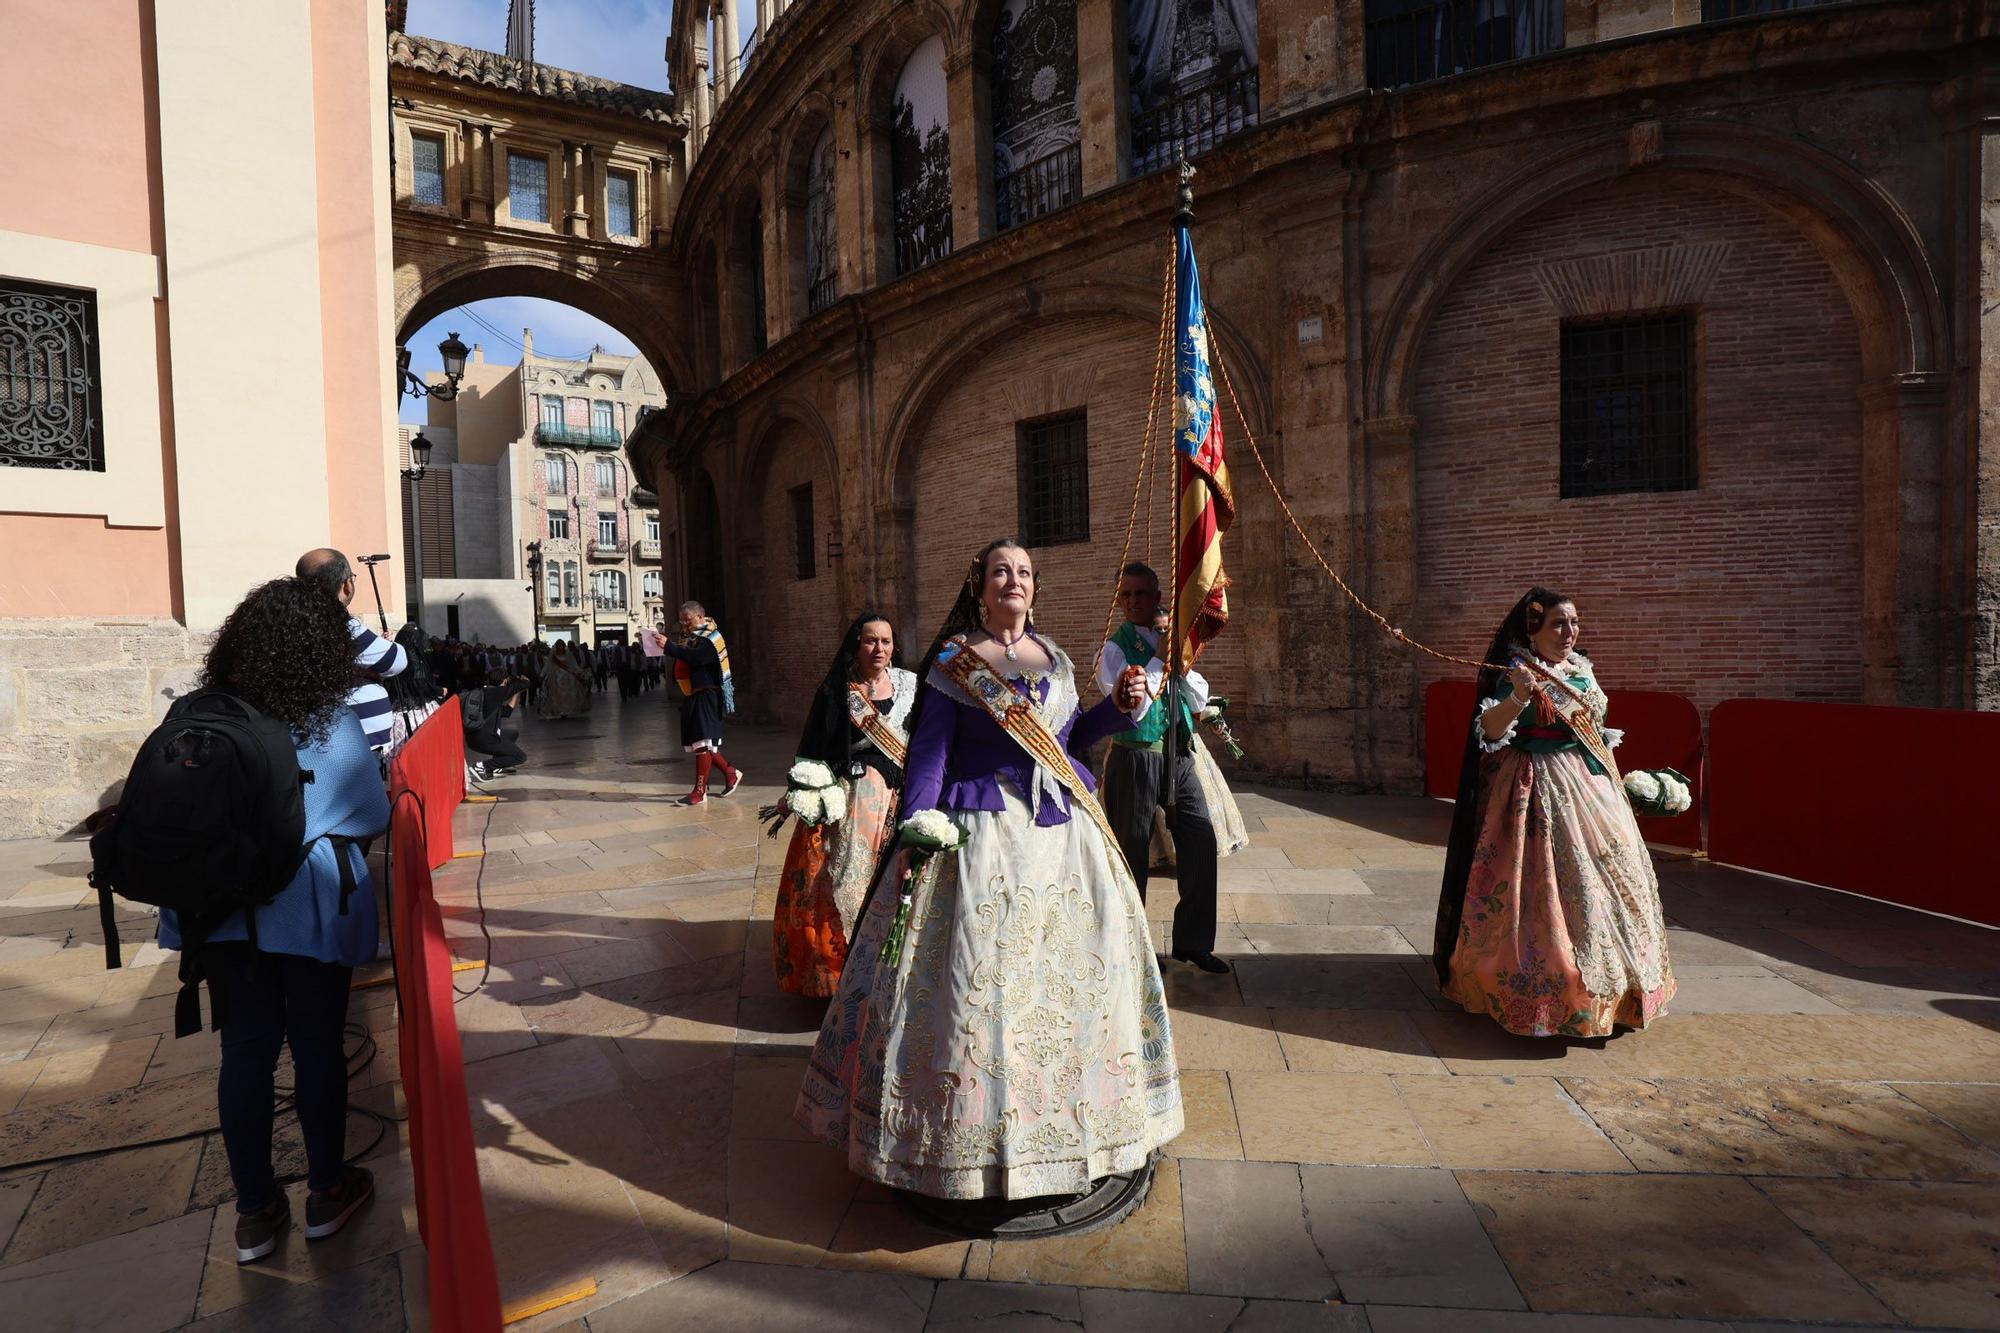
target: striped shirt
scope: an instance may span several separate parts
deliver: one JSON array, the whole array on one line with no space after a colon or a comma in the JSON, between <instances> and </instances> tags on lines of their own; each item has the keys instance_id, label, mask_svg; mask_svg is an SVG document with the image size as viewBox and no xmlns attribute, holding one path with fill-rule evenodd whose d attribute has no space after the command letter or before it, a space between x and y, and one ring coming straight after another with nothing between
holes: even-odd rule
<instances>
[{"instance_id":1,"label":"striped shirt","mask_svg":"<svg viewBox=\"0 0 2000 1333\"><path fill-rule=\"evenodd\" d=\"M373 681L357 685L349 692L347 703L359 718L370 748L380 751L390 743L393 726L392 707L386 687ZM349 630L356 666L373 670L382 676L393 676L403 671L408 665L408 657L402 646L375 633L357 618L350 617Z\"/></svg>"}]
</instances>

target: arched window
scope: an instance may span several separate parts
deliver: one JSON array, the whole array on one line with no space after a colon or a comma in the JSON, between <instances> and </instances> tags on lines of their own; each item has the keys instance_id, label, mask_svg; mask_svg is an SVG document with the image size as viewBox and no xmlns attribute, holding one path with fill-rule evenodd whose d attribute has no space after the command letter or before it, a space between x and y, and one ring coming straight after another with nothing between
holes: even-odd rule
<instances>
[{"instance_id":1,"label":"arched window","mask_svg":"<svg viewBox=\"0 0 2000 1333\"><path fill-rule=\"evenodd\" d=\"M838 265L834 175L835 161L832 129L830 125L819 134L808 160L805 217L806 275L809 313L816 313L834 301L838 293Z\"/></svg>"},{"instance_id":2,"label":"arched window","mask_svg":"<svg viewBox=\"0 0 2000 1333\"><path fill-rule=\"evenodd\" d=\"M891 176L895 266L898 274L914 271L948 254L952 247L952 195L943 38L933 36L913 50L898 78L892 105L891 148Z\"/></svg>"},{"instance_id":3,"label":"arched window","mask_svg":"<svg viewBox=\"0 0 2000 1333\"><path fill-rule=\"evenodd\" d=\"M990 43L991 94L996 226L1002 230L1074 202L1081 194L1080 126L1078 109L1077 32L1076 0L1000 0Z\"/></svg>"},{"instance_id":4,"label":"arched window","mask_svg":"<svg viewBox=\"0 0 2000 1333\"><path fill-rule=\"evenodd\" d=\"M626 582L624 572L617 570L599 570L593 574L593 588L597 609L609 611L624 610L626 605Z\"/></svg>"},{"instance_id":5,"label":"arched window","mask_svg":"<svg viewBox=\"0 0 2000 1333\"><path fill-rule=\"evenodd\" d=\"M1257 122L1258 98L1257 0L1129 0L1129 85L1133 171L1140 175L1169 167L1182 155L1192 158Z\"/></svg>"}]
</instances>

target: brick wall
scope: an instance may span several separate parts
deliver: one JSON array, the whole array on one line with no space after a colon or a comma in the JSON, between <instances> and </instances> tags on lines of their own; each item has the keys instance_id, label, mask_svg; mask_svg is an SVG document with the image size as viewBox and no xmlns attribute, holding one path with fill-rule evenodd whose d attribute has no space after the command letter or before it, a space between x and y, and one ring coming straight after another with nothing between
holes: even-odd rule
<instances>
[{"instance_id":1,"label":"brick wall","mask_svg":"<svg viewBox=\"0 0 2000 1333\"><path fill-rule=\"evenodd\" d=\"M1443 650L1477 656L1505 611L1533 581L1576 596L1589 650L1614 694L1621 686L1688 693L1705 712L1733 695L1853 701L1860 693L1860 476L1859 339L1850 308L1824 260L1790 224L1736 196L1690 188L1686 178L1640 178L1553 205L1500 241L1464 273L1438 315L1422 351L1418 392L1419 610L1412 631ZM1689 492L1558 500L1558 313L1537 266L1610 252L1707 245L1729 246L1696 306L1700 488ZM1443 674L1426 661L1421 682Z\"/></svg>"},{"instance_id":2,"label":"brick wall","mask_svg":"<svg viewBox=\"0 0 2000 1333\"><path fill-rule=\"evenodd\" d=\"M905 449L913 451L917 494L918 624L899 628L912 648L912 666L947 612L970 559L987 541L1019 530L1016 461L1018 422L1081 408L1088 413L1090 541L1041 548L1032 552L1041 582L1035 612L1036 626L1071 654L1080 675L1087 675L1104 626L1131 510L1157 333L1125 319L1086 318L1056 322L1010 340L966 364L953 377L954 385ZM1242 693L1243 638L1227 633L1205 654L1201 665L1217 691ZM1154 545L1150 558L1165 582L1170 579L1171 473L1164 471L1153 492ZM1148 560L1144 513L1130 555ZM1226 562L1244 559L1239 547L1225 545ZM1096 702L1094 688L1084 685L1086 705Z\"/></svg>"},{"instance_id":3,"label":"brick wall","mask_svg":"<svg viewBox=\"0 0 2000 1333\"><path fill-rule=\"evenodd\" d=\"M822 448L790 431L774 445L761 492L762 542L762 594L755 636L759 649L756 665L757 707L787 726L802 725L815 688L820 683L845 628L859 608L842 604L840 570L826 559L827 536L836 519L833 484ZM792 489L808 484L812 486L814 578L798 579ZM752 627L724 627L725 633L739 633L749 641Z\"/></svg>"}]
</instances>

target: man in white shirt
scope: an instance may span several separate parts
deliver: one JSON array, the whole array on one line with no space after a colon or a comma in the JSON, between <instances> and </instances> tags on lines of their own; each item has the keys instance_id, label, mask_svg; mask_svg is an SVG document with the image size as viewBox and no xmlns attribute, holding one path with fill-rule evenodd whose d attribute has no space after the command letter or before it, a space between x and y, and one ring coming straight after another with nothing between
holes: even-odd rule
<instances>
[{"instance_id":1,"label":"man in white shirt","mask_svg":"<svg viewBox=\"0 0 2000 1333\"><path fill-rule=\"evenodd\" d=\"M1165 622L1160 610L1161 588L1155 571L1136 561L1121 570L1117 595L1127 620L1105 645L1096 681L1102 694L1111 696L1128 665L1140 665L1146 674L1147 700L1134 716L1134 729L1113 735L1100 790L1101 801L1143 897L1148 879L1150 845L1156 813L1162 809L1168 728L1179 723L1172 805L1165 813L1175 843L1179 898L1173 918L1171 957L1212 973L1229 973L1230 965L1214 955L1217 903L1217 837L1195 769L1192 753L1193 717L1208 704L1207 681L1190 667L1181 674L1179 719L1169 718L1162 692L1168 671L1160 655Z\"/></svg>"}]
</instances>

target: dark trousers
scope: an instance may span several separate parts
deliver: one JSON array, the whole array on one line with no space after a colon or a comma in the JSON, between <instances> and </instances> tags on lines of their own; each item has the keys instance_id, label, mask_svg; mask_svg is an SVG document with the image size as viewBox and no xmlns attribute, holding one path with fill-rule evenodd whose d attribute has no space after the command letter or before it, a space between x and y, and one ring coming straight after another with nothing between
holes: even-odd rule
<instances>
[{"instance_id":1,"label":"dark trousers","mask_svg":"<svg viewBox=\"0 0 2000 1333\"><path fill-rule=\"evenodd\" d=\"M507 728L497 731L467 732L465 742L467 750L488 762L490 766L507 768L518 767L526 762L527 756L514 738L515 728Z\"/></svg>"},{"instance_id":2,"label":"dark trousers","mask_svg":"<svg viewBox=\"0 0 2000 1333\"><path fill-rule=\"evenodd\" d=\"M618 677L621 699L628 699L636 698L639 692L638 684L639 676L636 670L628 669L618 671Z\"/></svg>"},{"instance_id":3,"label":"dark trousers","mask_svg":"<svg viewBox=\"0 0 2000 1333\"><path fill-rule=\"evenodd\" d=\"M206 945L203 953L213 1008L220 1018L222 1058L218 1079L220 1126L240 1213L257 1212L279 1195L272 1159L275 1074L281 1047L289 1045L293 1061L296 1109L308 1162L308 1185L315 1190L330 1190L342 1184L348 1083L343 1041L352 969L300 956L254 951L243 941Z\"/></svg>"},{"instance_id":4,"label":"dark trousers","mask_svg":"<svg viewBox=\"0 0 2000 1333\"><path fill-rule=\"evenodd\" d=\"M1173 919L1171 951L1175 953L1212 953L1216 937L1217 889L1217 841L1189 750L1183 747L1178 756L1174 806L1167 809L1167 824L1175 842L1179 897ZM1161 807L1165 753L1113 743L1106 761L1100 799L1143 898L1148 880L1151 837L1156 813Z\"/></svg>"}]
</instances>

